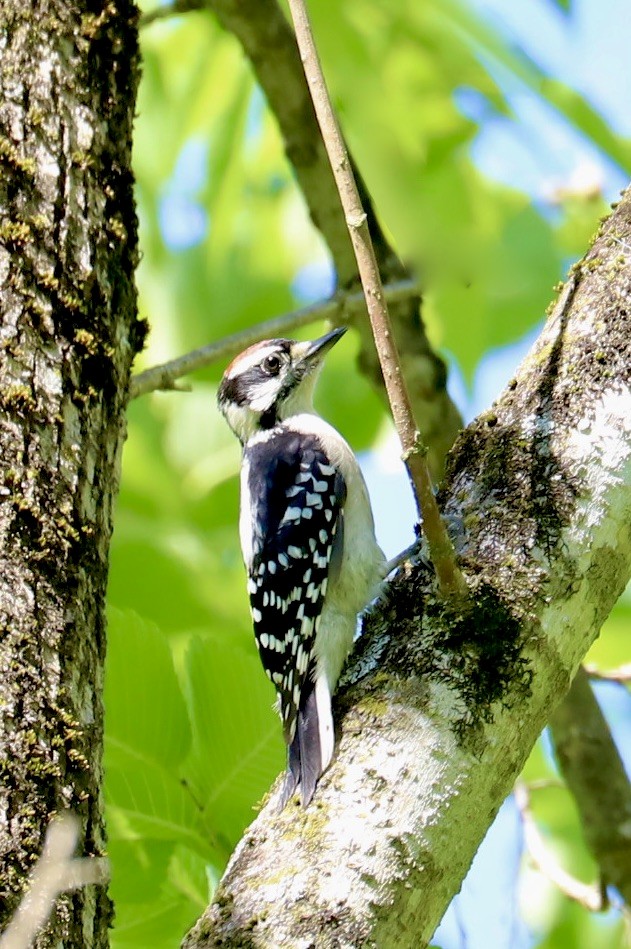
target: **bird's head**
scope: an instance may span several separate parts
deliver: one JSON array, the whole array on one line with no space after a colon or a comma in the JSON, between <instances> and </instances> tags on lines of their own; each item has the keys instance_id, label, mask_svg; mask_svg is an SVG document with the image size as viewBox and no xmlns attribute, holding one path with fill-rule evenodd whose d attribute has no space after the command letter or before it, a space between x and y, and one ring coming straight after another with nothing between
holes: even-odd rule
<instances>
[{"instance_id":1,"label":"bird's head","mask_svg":"<svg viewBox=\"0 0 631 949\"><path fill-rule=\"evenodd\" d=\"M293 415L312 410L314 386L325 355L347 330L342 326L313 341L302 342L286 339L265 340L248 348L233 360L226 370L218 391L218 406L231 428L243 444L258 431L270 428Z\"/></svg>"}]
</instances>

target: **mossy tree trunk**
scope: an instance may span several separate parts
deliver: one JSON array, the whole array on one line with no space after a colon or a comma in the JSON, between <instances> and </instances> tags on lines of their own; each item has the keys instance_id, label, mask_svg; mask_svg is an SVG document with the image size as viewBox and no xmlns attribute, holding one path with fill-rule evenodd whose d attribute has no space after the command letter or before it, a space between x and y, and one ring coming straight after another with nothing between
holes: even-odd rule
<instances>
[{"instance_id":1,"label":"mossy tree trunk","mask_svg":"<svg viewBox=\"0 0 631 949\"><path fill-rule=\"evenodd\" d=\"M0 931L14 911L52 815L69 807L82 819L84 854L101 854L104 844L101 786L102 717L101 692L105 643L104 603L113 502L116 491L130 366L143 334L135 314L136 219L133 208L130 148L137 79L136 9L130 0L102 3L85 0L4 0L0 7L0 167ZM104 888L91 887L62 898L40 945L105 947L111 910Z\"/></svg>"}]
</instances>

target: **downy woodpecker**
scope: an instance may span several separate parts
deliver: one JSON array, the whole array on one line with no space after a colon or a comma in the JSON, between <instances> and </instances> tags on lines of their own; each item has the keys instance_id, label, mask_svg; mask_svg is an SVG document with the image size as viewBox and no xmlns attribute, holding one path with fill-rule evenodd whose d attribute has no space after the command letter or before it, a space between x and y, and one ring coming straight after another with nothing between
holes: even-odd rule
<instances>
[{"instance_id":1,"label":"downy woodpecker","mask_svg":"<svg viewBox=\"0 0 631 949\"><path fill-rule=\"evenodd\" d=\"M252 619L257 646L265 671L276 687L288 756L287 772L280 805L282 809L299 785L303 807L310 802L319 778L331 761L335 744L331 700L343 664L353 645L357 616L375 594L385 571L385 558L375 539L373 517L365 483L353 452L340 434L313 411L313 389L325 355L346 331L341 327L310 343L274 338L249 347L228 366L218 391L218 406L242 445L240 538L247 574Z\"/></svg>"}]
</instances>

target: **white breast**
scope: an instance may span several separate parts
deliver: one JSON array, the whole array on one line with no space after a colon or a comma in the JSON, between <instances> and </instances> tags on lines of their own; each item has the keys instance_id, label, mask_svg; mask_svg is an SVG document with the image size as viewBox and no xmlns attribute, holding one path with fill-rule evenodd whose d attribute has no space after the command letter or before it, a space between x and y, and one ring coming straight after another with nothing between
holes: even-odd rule
<instances>
[{"instance_id":1,"label":"white breast","mask_svg":"<svg viewBox=\"0 0 631 949\"><path fill-rule=\"evenodd\" d=\"M362 610L377 592L377 586L383 577L385 558L376 541L372 511L366 485L357 461L350 447L337 431L317 415L304 414L291 417L291 427L318 436L331 462L341 471L346 483L347 496L344 508L344 545L342 565L337 577L332 577L324 607L347 615L356 614Z\"/></svg>"}]
</instances>

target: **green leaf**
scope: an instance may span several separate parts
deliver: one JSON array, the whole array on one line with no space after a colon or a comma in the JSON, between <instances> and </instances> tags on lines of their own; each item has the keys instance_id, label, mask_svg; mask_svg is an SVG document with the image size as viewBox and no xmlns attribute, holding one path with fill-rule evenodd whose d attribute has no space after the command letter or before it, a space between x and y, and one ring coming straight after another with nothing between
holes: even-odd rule
<instances>
[{"instance_id":1,"label":"green leaf","mask_svg":"<svg viewBox=\"0 0 631 949\"><path fill-rule=\"evenodd\" d=\"M216 879L227 855L214 841L213 834L205 822L203 809L185 782L183 763L191 749L191 730L186 704L176 675L169 640L152 624L130 611L110 610L105 696L106 718L104 787L109 834L109 855L112 867L112 893L118 905L113 945L175 946L206 903L209 878Z\"/></svg>"},{"instance_id":2,"label":"green leaf","mask_svg":"<svg viewBox=\"0 0 631 949\"><path fill-rule=\"evenodd\" d=\"M191 730L186 706L175 672L169 643L156 627L132 613L111 609L105 695L106 721L105 748L105 792L111 836L131 840L145 838L183 842L209 860L220 860L203 821L201 810L184 781L182 764L191 747Z\"/></svg>"},{"instance_id":3,"label":"green leaf","mask_svg":"<svg viewBox=\"0 0 631 949\"><path fill-rule=\"evenodd\" d=\"M108 648L105 685L106 739L113 753L115 749L130 759L159 764L168 771L181 763L190 748L191 733L186 705L174 670L172 656L168 641L154 624L147 622L133 612L117 610L111 607L108 613Z\"/></svg>"},{"instance_id":4,"label":"green leaf","mask_svg":"<svg viewBox=\"0 0 631 949\"><path fill-rule=\"evenodd\" d=\"M587 100L572 88L556 79L550 78L542 78L538 85L539 94L569 120L570 124L580 131L627 173L631 173L631 143L615 134L599 112L591 106Z\"/></svg>"},{"instance_id":5,"label":"green leaf","mask_svg":"<svg viewBox=\"0 0 631 949\"><path fill-rule=\"evenodd\" d=\"M280 722L272 707L276 693L264 674L253 643L247 652L227 636L221 638L196 638L191 641L185 657L186 688L193 730L193 750L185 768L197 798L203 802L207 822L230 847L234 846L244 828L254 815L253 809L284 765L285 756Z\"/></svg>"},{"instance_id":6,"label":"green leaf","mask_svg":"<svg viewBox=\"0 0 631 949\"><path fill-rule=\"evenodd\" d=\"M155 949L172 949L180 944L184 936L200 914L198 908L182 895L172 892L167 895L162 895L158 899L142 905L120 900L116 905L115 927L111 939L112 949L123 949L130 946Z\"/></svg>"},{"instance_id":7,"label":"green leaf","mask_svg":"<svg viewBox=\"0 0 631 949\"><path fill-rule=\"evenodd\" d=\"M174 854L176 845L170 841L149 839L131 840L109 837L107 849L111 870L110 892L118 909L122 902L144 904L158 899L166 882L170 861Z\"/></svg>"},{"instance_id":8,"label":"green leaf","mask_svg":"<svg viewBox=\"0 0 631 949\"><path fill-rule=\"evenodd\" d=\"M475 231L462 233L460 246L449 260L437 261L431 288L426 297L424 314L430 326L442 329L440 343L455 354L464 373L471 378L481 357L490 349L502 346L518 339L544 317L546 307L553 293L553 286L561 275L561 262L553 231L547 222L517 194L507 189L494 189L489 205L481 214ZM459 235L454 230L456 247Z\"/></svg>"},{"instance_id":9,"label":"green leaf","mask_svg":"<svg viewBox=\"0 0 631 949\"><path fill-rule=\"evenodd\" d=\"M173 852L169 865L167 887L174 893L179 893L197 907L198 912L202 912L208 904L219 879L218 875L209 864L187 848L178 845Z\"/></svg>"},{"instance_id":10,"label":"green leaf","mask_svg":"<svg viewBox=\"0 0 631 949\"><path fill-rule=\"evenodd\" d=\"M611 613L604 623L599 636L591 648L586 658L587 664L593 664L603 671L611 670L629 663L629 631L631 627L631 602L629 602L629 587L627 592L619 599Z\"/></svg>"},{"instance_id":11,"label":"green leaf","mask_svg":"<svg viewBox=\"0 0 631 949\"><path fill-rule=\"evenodd\" d=\"M196 577L192 575L179 551L167 548L166 528L158 523L148 521L143 524L136 521L134 526L121 512L119 535L113 545L114 561L110 579L109 594L110 601L120 607L134 607L150 620L159 624L165 633L177 632L184 628L202 628L208 623L208 614L202 598L203 591L196 585Z\"/></svg>"},{"instance_id":12,"label":"green leaf","mask_svg":"<svg viewBox=\"0 0 631 949\"><path fill-rule=\"evenodd\" d=\"M107 740L105 795L110 832L113 838L162 840L183 843L199 854L209 862L219 863L224 857L204 824L202 812L184 780L168 770L161 764L141 758Z\"/></svg>"},{"instance_id":13,"label":"green leaf","mask_svg":"<svg viewBox=\"0 0 631 949\"><path fill-rule=\"evenodd\" d=\"M444 0L435 9L450 22L460 38L464 39L478 55L488 58L546 101L568 120L573 127L584 134L587 138L627 172L631 171L631 149L628 141L615 134L603 118L580 93L555 78L548 76L522 48L504 38L459 0Z\"/></svg>"}]
</instances>

